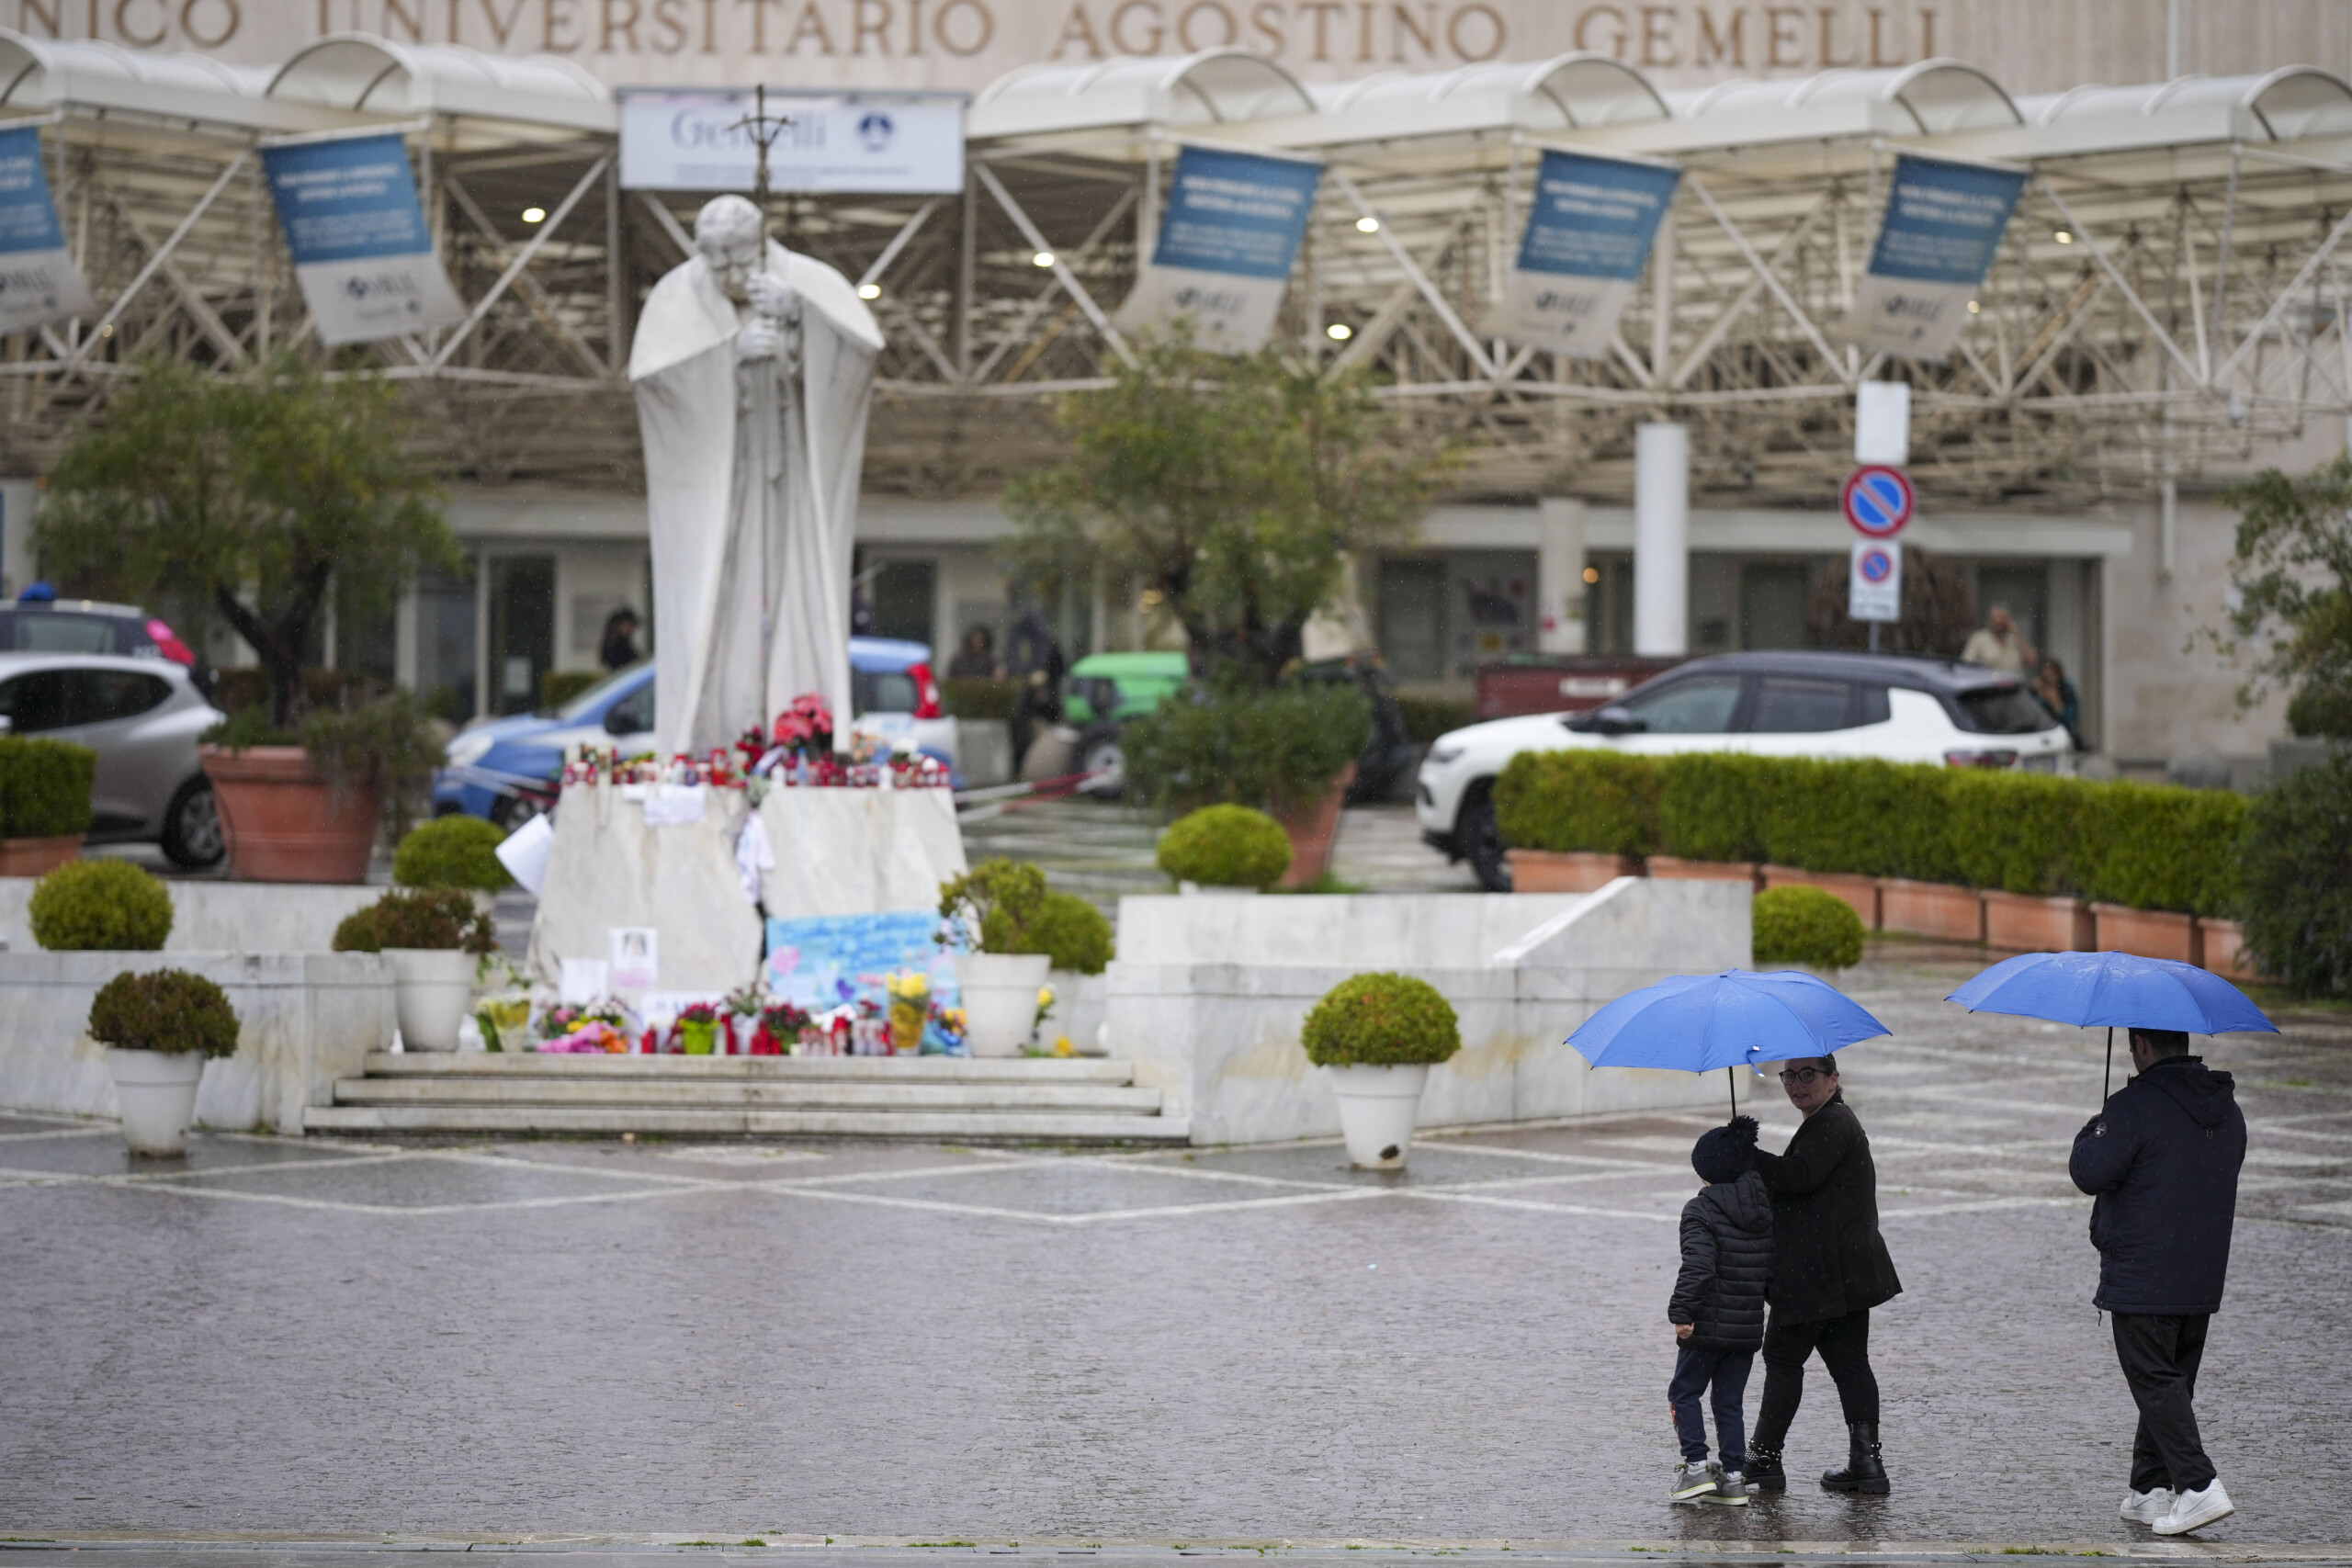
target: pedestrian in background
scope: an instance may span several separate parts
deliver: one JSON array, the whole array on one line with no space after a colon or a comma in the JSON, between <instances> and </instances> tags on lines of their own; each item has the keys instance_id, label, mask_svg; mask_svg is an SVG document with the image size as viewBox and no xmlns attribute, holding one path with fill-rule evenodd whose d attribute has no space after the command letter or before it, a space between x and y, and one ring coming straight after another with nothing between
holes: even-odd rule
<instances>
[{"instance_id":1,"label":"pedestrian in background","mask_svg":"<svg viewBox=\"0 0 2352 1568\"><path fill-rule=\"evenodd\" d=\"M1749 1498L1743 1472L1746 1450L1743 1398L1756 1352L1762 1340L1773 1253L1771 1201L1754 1168L1758 1126L1754 1118L1742 1115L1701 1135L1690 1157L1702 1186L1685 1206L1680 1218L1680 1268L1667 1311L1679 1346L1668 1390L1670 1416L1682 1450L1670 1493L1671 1499L1745 1506ZM1708 1394L1715 1416L1719 1460L1711 1463L1700 1397Z\"/></svg>"},{"instance_id":2,"label":"pedestrian in background","mask_svg":"<svg viewBox=\"0 0 2352 1568\"><path fill-rule=\"evenodd\" d=\"M992 632L987 626L975 626L967 630L961 649L949 662L948 674L951 679L988 679L1003 675L1003 666L995 659Z\"/></svg>"},{"instance_id":3,"label":"pedestrian in background","mask_svg":"<svg viewBox=\"0 0 2352 1568\"><path fill-rule=\"evenodd\" d=\"M2075 1136L2069 1172L2078 1190L2095 1196L2089 1236L2100 1255L2100 1281L2093 1304L2111 1315L2118 1359L2139 1411L2129 1489L2120 1514L2167 1536L2191 1532L2235 1511L2202 1445L2192 1404L2211 1316L2222 1303L2231 1245L2236 1186L2248 1139L2230 1074L2211 1070L2188 1052L2185 1032L2135 1028L2127 1033L2135 1075Z\"/></svg>"},{"instance_id":4,"label":"pedestrian in background","mask_svg":"<svg viewBox=\"0 0 2352 1568\"><path fill-rule=\"evenodd\" d=\"M635 664L641 657L635 641L635 635L639 627L639 618L633 608L624 605L613 611L606 619L601 637L599 657L601 665L607 671L618 671Z\"/></svg>"},{"instance_id":5,"label":"pedestrian in background","mask_svg":"<svg viewBox=\"0 0 2352 1568\"><path fill-rule=\"evenodd\" d=\"M1891 1490L1879 1439L1879 1392L1868 1355L1870 1309L1893 1298L1902 1288L1878 1228L1874 1167L1868 1140L1854 1111L1844 1102L1834 1056L1786 1062L1779 1076L1789 1099L1804 1119L1781 1156L1758 1151L1757 1168L1773 1201L1775 1253L1769 1297L1770 1311L1761 1347L1766 1380L1746 1478L1761 1490L1786 1490L1782 1447L1802 1399L1804 1362L1817 1350L1838 1389L1850 1439L1848 1464L1820 1476L1824 1489L1883 1496Z\"/></svg>"},{"instance_id":6,"label":"pedestrian in background","mask_svg":"<svg viewBox=\"0 0 2352 1568\"><path fill-rule=\"evenodd\" d=\"M2043 658L2032 689L2036 696L2055 719L2067 730L2071 741L2076 750L2081 750L2078 694L2075 686L2066 678L2061 662L2053 658Z\"/></svg>"},{"instance_id":7,"label":"pedestrian in background","mask_svg":"<svg viewBox=\"0 0 2352 1568\"><path fill-rule=\"evenodd\" d=\"M1970 634L1962 654L1962 660L2026 679L2038 665L2036 651L2025 638L2006 605L1996 604L1990 608L1985 626Z\"/></svg>"}]
</instances>

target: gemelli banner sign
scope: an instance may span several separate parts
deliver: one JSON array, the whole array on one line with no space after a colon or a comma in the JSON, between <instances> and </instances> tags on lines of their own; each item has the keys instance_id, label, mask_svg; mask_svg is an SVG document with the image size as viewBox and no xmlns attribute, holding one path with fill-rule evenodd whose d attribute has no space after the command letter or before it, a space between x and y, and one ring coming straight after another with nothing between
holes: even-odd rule
<instances>
[{"instance_id":1,"label":"gemelli banner sign","mask_svg":"<svg viewBox=\"0 0 2352 1568\"><path fill-rule=\"evenodd\" d=\"M74 315L96 313L96 304L70 254L57 217L43 164L39 128L25 127L0 132L0 333L26 330Z\"/></svg>"},{"instance_id":2,"label":"gemelli banner sign","mask_svg":"<svg viewBox=\"0 0 2352 1568\"><path fill-rule=\"evenodd\" d=\"M304 298L324 343L333 345L390 337L458 321L466 314L434 252L403 141L398 133L288 143L264 148L265 168Z\"/></svg>"},{"instance_id":3,"label":"gemelli banner sign","mask_svg":"<svg viewBox=\"0 0 2352 1568\"><path fill-rule=\"evenodd\" d=\"M960 193L964 184L964 96L960 95L796 95L769 91L767 114L786 120L770 150L771 186L776 191L933 195ZM746 122L755 111L752 93L625 91L620 96L620 180L625 188L749 191L753 184L757 153Z\"/></svg>"},{"instance_id":4,"label":"gemelli banner sign","mask_svg":"<svg viewBox=\"0 0 2352 1568\"><path fill-rule=\"evenodd\" d=\"M1322 166L1307 161L1184 147L1179 155L1153 254L1115 319L1122 331L1145 332L1185 319L1202 345L1238 354L1256 350L1269 335L1313 208Z\"/></svg>"},{"instance_id":5,"label":"gemelli banner sign","mask_svg":"<svg viewBox=\"0 0 2352 1568\"><path fill-rule=\"evenodd\" d=\"M1574 357L1604 356L1676 190L1680 172L1670 167L1547 150L1543 156L1522 244L1493 330L1516 341Z\"/></svg>"},{"instance_id":6,"label":"gemelli banner sign","mask_svg":"<svg viewBox=\"0 0 2352 1568\"><path fill-rule=\"evenodd\" d=\"M1898 155L1883 225L1843 334L1860 345L1925 360L1939 361L1948 356L1967 320L1967 306L1986 277L2026 176L2024 173L1904 154Z\"/></svg>"}]
</instances>

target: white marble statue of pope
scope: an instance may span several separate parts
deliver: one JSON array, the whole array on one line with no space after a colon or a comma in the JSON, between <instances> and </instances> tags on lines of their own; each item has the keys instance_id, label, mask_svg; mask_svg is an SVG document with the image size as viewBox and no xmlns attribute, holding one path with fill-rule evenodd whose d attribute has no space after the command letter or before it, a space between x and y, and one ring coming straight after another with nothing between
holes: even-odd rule
<instances>
[{"instance_id":1,"label":"white marble statue of pope","mask_svg":"<svg viewBox=\"0 0 2352 1568\"><path fill-rule=\"evenodd\" d=\"M639 411L646 462L659 662L655 734L662 755L729 746L747 728L766 729L797 695L815 690L829 700L839 742L846 745L852 709L848 651L852 549L872 380L883 340L872 314L840 272L767 240L760 211L743 197L721 196L704 206L695 226L695 254L663 276L650 293L637 327L628 367Z\"/></svg>"}]
</instances>

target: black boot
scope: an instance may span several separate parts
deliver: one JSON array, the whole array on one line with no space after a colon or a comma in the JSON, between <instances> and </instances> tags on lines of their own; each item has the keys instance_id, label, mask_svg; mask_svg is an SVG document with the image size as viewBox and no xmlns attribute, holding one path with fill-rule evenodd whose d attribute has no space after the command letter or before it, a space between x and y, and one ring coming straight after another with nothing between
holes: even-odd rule
<instances>
[{"instance_id":1,"label":"black boot","mask_svg":"<svg viewBox=\"0 0 2352 1568\"><path fill-rule=\"evenodd\" d=\"M1827 1491L1878 1495L1888 1495L1892 1486L1883 1463L1876 1422L1849 1424L1849 1460L1843 1469L1826 1472L1821 1478L1821 1486Z\"/></svg>"},{"instance_id":2,"label":"black boot","mask_svg":"<svg viewBox=\"0 0 2352 1568\"><path fill-rule=\"evenodd\" d=\"M1751 1444L1746 1461L1744 1478L1756 1491L1784 1492L1787 1484L1781 1448Z\"/></svg>"}]
</instances>

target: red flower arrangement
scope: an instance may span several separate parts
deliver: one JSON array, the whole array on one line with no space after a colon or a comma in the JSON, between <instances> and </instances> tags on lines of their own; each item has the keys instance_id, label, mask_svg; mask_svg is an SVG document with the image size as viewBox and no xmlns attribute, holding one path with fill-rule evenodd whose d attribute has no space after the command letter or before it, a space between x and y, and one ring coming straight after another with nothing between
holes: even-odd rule
<instances>
[{"instance_id":1,"label":"red flower arrangement","mask_svg":"<svg viewBox=\"0 0 2352 1568\"><path fill-rule=\"evenodd\" d=\"M683 1009L678 1015L676 1021L680 1023L717 1023L721 1014L714 1005L704 1002L695 1002Z\"/></svg>"},{"instance_id":2,"label":"red flower arrangement","mask_svg":"<svg viewBox=\"0 0 2352 1568\"><path fill-rule=\"evenodd\" d=\"M821 694L810 691L794 698L789 706L776 716L774 727L774 742L790 752L810 758L832 752L834 726L829 705Z\"/></svg>"}]
</instances>

